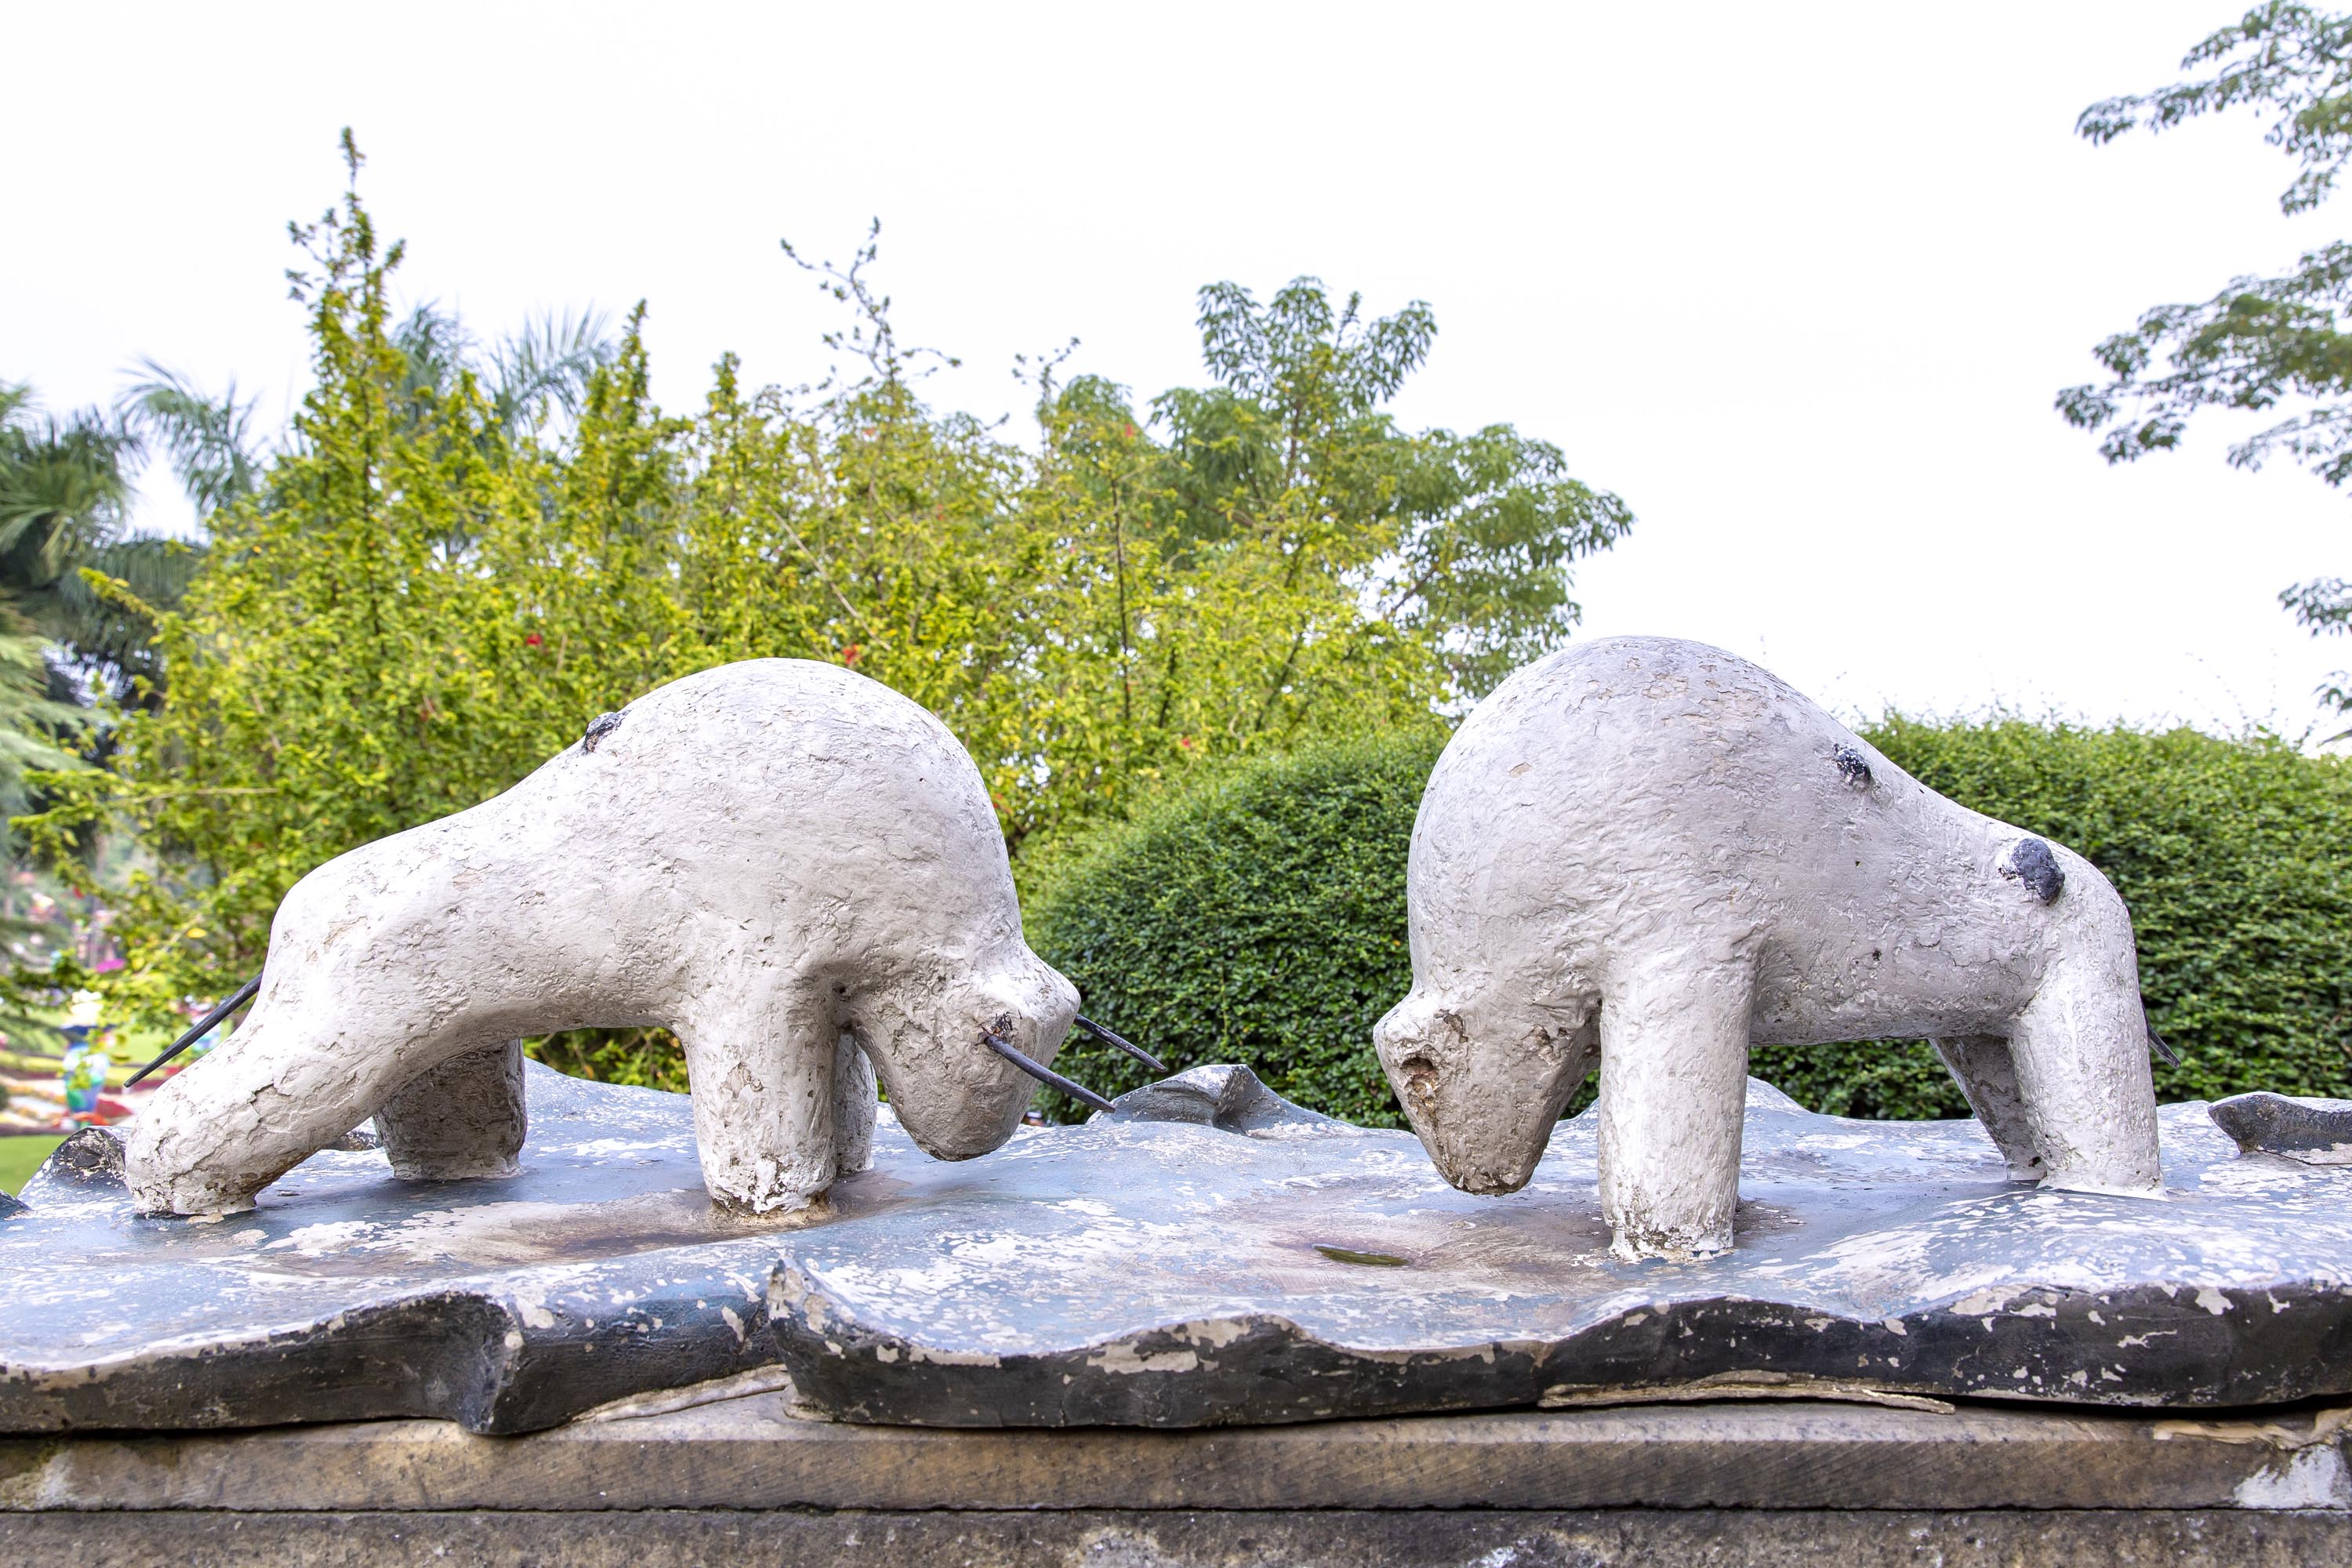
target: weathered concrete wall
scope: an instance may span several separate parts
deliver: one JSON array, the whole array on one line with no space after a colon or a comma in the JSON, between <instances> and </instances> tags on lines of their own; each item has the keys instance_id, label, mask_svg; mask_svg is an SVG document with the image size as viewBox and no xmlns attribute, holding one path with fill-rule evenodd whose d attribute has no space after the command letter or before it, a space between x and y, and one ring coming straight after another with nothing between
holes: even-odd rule
<instances>
[{"instance_id":1,"label":"weathered concrete wall","mask_svg":"<svg viewBox=\"0 0 2352 1568\"><path fill-rule=\"evenodd\" d=\"M2352 1560L2352 1521L2333 1514L1950 1512L1390 1512L1288 1510L1259 1514L1091 1512L1032 1514L670 1511L616 1514L133 1514L0 1518L0 1560L60 1568L700 1568L712 1564L826 1568L855 1562L900 1568L1599 1568L1604 1564L1722 1568L2095 1568L2104 1564L2165 1564L2168 1568L2293 1568Z\"/></svg>"},{"instance_id":2,"label":"weathered concrete wall","mask_svg":"<svg viewBox=\"0 0 2352 1568\"><path fill-rule=\"evenodd\" d=\"M2352 1510L2347 1407L2221 1421L1977 1406L1934 1412L1810 1400L1718 1402L1171 1432L1105 1428L996 1432L856 1426L795 1418L779 1392L664 1413L590 1420L520 1437L478 1437L446 1421L392 1421L250 1432L0 1439L0 1512L229 1510L249 1512L509 1510L565 1511L661 1509L1041 1510L1560 1509L2178 1510Z\"/></svg>"},{"instance_id":3,"label":"weathered concrete wall","mask_svg":"<svg viewBox=\"0 0 2352 1568\"><path fill-rule=\"evenodd\" d=\"M1173 1433L1112 1429L975 1432L848 1426L796 1419L772 1393L660 1413L593 1419L519 1438L479 1437L445 1422L403 1421L249 1432L0 1440L0 1562L101 1568L223 1564L383 1568L564 1563L569 1568L882 1563L893 1568L1538 1568L1631 1563L2069 1568L2112 1563L2274 1566L2352 1561L2352 1484L2345 1466L2349 1407L2212 1422L1973 1406L1940 1413L1806 1401L1669 1405Z\"/></svg>"}]
</instances>

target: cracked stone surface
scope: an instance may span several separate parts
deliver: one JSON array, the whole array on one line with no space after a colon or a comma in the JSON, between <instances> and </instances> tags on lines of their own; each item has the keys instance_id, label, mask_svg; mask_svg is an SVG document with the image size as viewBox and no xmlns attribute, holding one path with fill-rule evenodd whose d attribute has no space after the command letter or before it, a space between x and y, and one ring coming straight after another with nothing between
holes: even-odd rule
<instances>
[{"instance_id":1,"label":"cracked stone surface","mask_svg":"<svg viewBox=\"0 0 2352 1568\"><path fill-rule=\"evenodd\" d=\"M1759 1390L1957 1395L2178 1408L2257 1405L2352 1392L2352 1171L2240 1151L2199 1103L2163 1110L2164 1196L2145 1199L2020 1186L1976 1121L1875 1124L1816 1116L1751 1080L1735 1249L1697 1263L1615 1260L1595 1193L1595 1118L1563 1122L1525 1190L1484 1199L1448 1187L1410 1133L1359 1130L1291 1108L1235 1068L1200 1068L1135 1093L1087 1126L1025 1130L997 1152L961 1164L930 1161L884 1114L870 1170L836 1184L820 1210L763 1220L715 1208L702 1188L685 1097L577 1082L532 1065L521 1173L503 1180L404 1183L364 1140L313 1156L260 1195L257 1211L210 1222L135 1216L111 1137L89 1131L63 1145L0 1223L0 1431L205 1427L433 1415L485 1433L530 1431L616 1399L719 1379L791 1381L800 1410L856 1421L953 1426L1211 1426Z\"/></svg>"}]
</instances>

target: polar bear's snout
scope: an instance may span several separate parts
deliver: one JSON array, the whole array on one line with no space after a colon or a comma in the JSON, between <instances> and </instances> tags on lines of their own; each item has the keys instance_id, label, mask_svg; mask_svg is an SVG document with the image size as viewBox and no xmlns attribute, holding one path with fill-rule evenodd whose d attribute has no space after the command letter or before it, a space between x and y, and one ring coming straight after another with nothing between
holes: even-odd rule
<instances>
[{"instance_id":1,"label":"polar bear's snout","mask_svg":"<svg viewBox=\"0 0 2352 1568\"><path fill-rule=\"evenodd\" d=\"M923 1152L948 1162L976 1158L1003 1145L1018 1127L1038 1085L989 1047L984 1037L992 1033L1034 1060L1048 1064L1057 1053L1078 1009L1078 994L1069 981L1024 948L1009 973L980 975L950 986L935 1009L910 1023L897 1049L877 1053L877 1068L900 1124Z\"/></svg>"},{"instance_id":2,"label":"polar bear's snout","mask_svg":"<svg viewBox=\"0 0 2352 1568\"><path fill-rule=\"evenodd\" d=\"M1416 990L1384 1016L1375 1029L1375 1051L1407 1117L1442 1175L1459 1190L1489 1196L1517 1192L1530 1180L1548 1143L1551 1128L1591 1063L1580 1039L1539 1025L1528 1030L1475 1005L1465 1005Z\"/></svg>"}]
</instances>

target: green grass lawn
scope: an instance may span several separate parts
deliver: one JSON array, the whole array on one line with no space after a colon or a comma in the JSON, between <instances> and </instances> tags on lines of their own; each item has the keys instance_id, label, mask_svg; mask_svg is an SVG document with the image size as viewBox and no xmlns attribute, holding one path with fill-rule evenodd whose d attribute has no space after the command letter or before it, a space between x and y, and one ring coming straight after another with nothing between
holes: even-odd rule
<instances>
[{"instance_id":1,"label":"green grass lawn","mask_svg":"<svg viewBox=\"0 0 2352 1568\"><path fill-rule=\"evenodd\" d=\"M0 1191L14 1195L63 1139L57 1135L0 1136Z\"/></svg>"}]
</instances>

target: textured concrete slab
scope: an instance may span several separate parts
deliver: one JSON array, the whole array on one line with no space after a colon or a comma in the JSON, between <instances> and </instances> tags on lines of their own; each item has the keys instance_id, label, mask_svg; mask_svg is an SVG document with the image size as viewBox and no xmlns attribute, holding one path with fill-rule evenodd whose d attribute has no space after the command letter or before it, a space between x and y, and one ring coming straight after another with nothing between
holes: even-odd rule
<instances>
[{"instance_id":1,"label":"textured concrete slab","mask_svg":"<svg viewBox=\"0 0 2352 1568\"><path fill-rule=\"evenodd\" d=\"M2211 1422L2120 1413L1968 1407L1941 1414L1806 1401L1491 1414L1179 1432L1114 1429L980 1432L854 1426L795 1418L782 1393L652 1415L584 1422L515 1438L479 1437L446 1422L393 1421L253 1432L0 1438L0 1510L393 1511L499 1509L562 1512L658 1509L1128 1510L1748 1508L2344 1510L2352 1507L2346 1407Z\"/></svg>"},{"instance_id":2,"label":"textured concrete slab","mask_svg":"<svg viewBox=\"0 0 2352 1568\"><path fill-rule=\"evenodd\" d=\"M1616 1262L1595 1199L1593 1118L1563 1123L1529 1187L1507 1198L1473 1198L1444 1185L1412 1139L1286 1112L1226 1073L1200 1068L1082 1128L1037 1129L967 1164L929 1161L885 1118L871 1172L836 1184L823 1213L787 1222L740 1219L707 1202L684 1098L579 1083L534 1068L524 1173L511 1180L409 1184L363 1148L318 1154L263 1194L258 1211L215 1223L134 1218L107 1142L60 1150L0 1226L0 1430L214 1426L432 1415L494 1434L543 1427L614 1398L783 1365L804 1411L873 1422L965 1426L1222 1426L1720 1391L1724 1384L2182 1407L2267 1405L2352 1390L2352 1171L2240 1152L2198 1105L2167 1108L2161 1200L2019 1187L1976 1122L1864 1123L1812 1116L1763 1084L1750 1085L1738 1249L1699 1264Z\"/></svg>"},{"instance_id":3,"label":"textured concrete slab","mask_svg":"<svg viewBox=\"0 0 2352 1568\"><path fill-rule=\"evenodd\" d=\"M2352 1165L2352 1102L2333 1100L2294 1098L2259 1091L2225 1098L2210 1106L2210 1117L2248 1153L2274 1153L2315 1164Z\"/></svg>"},{"instance_id":4,"label":"textured concrete slab","mask_svg":"<svg viewBox=\"0 0 2352 1568\"><path fill-rule=\"evenodd\" d=\"M683 1568L748 1563L782 1568L871 1562L906 1568L1569 1568L1671 1563L1679 1568L2086 1568L2097 1564L2166 1564L2168 1568L2296 1568L2352 1559L2352 1521L2340 1515L2103 1512L1538 1512L1369 1513L1292 1511L1264 1514L1090 1512L1050 1514L655 1512L603 1516L505 1513L317 1515L156 1514L0 1516L0 1559L60 1568Z\"/></svg>"}]
</instances>

